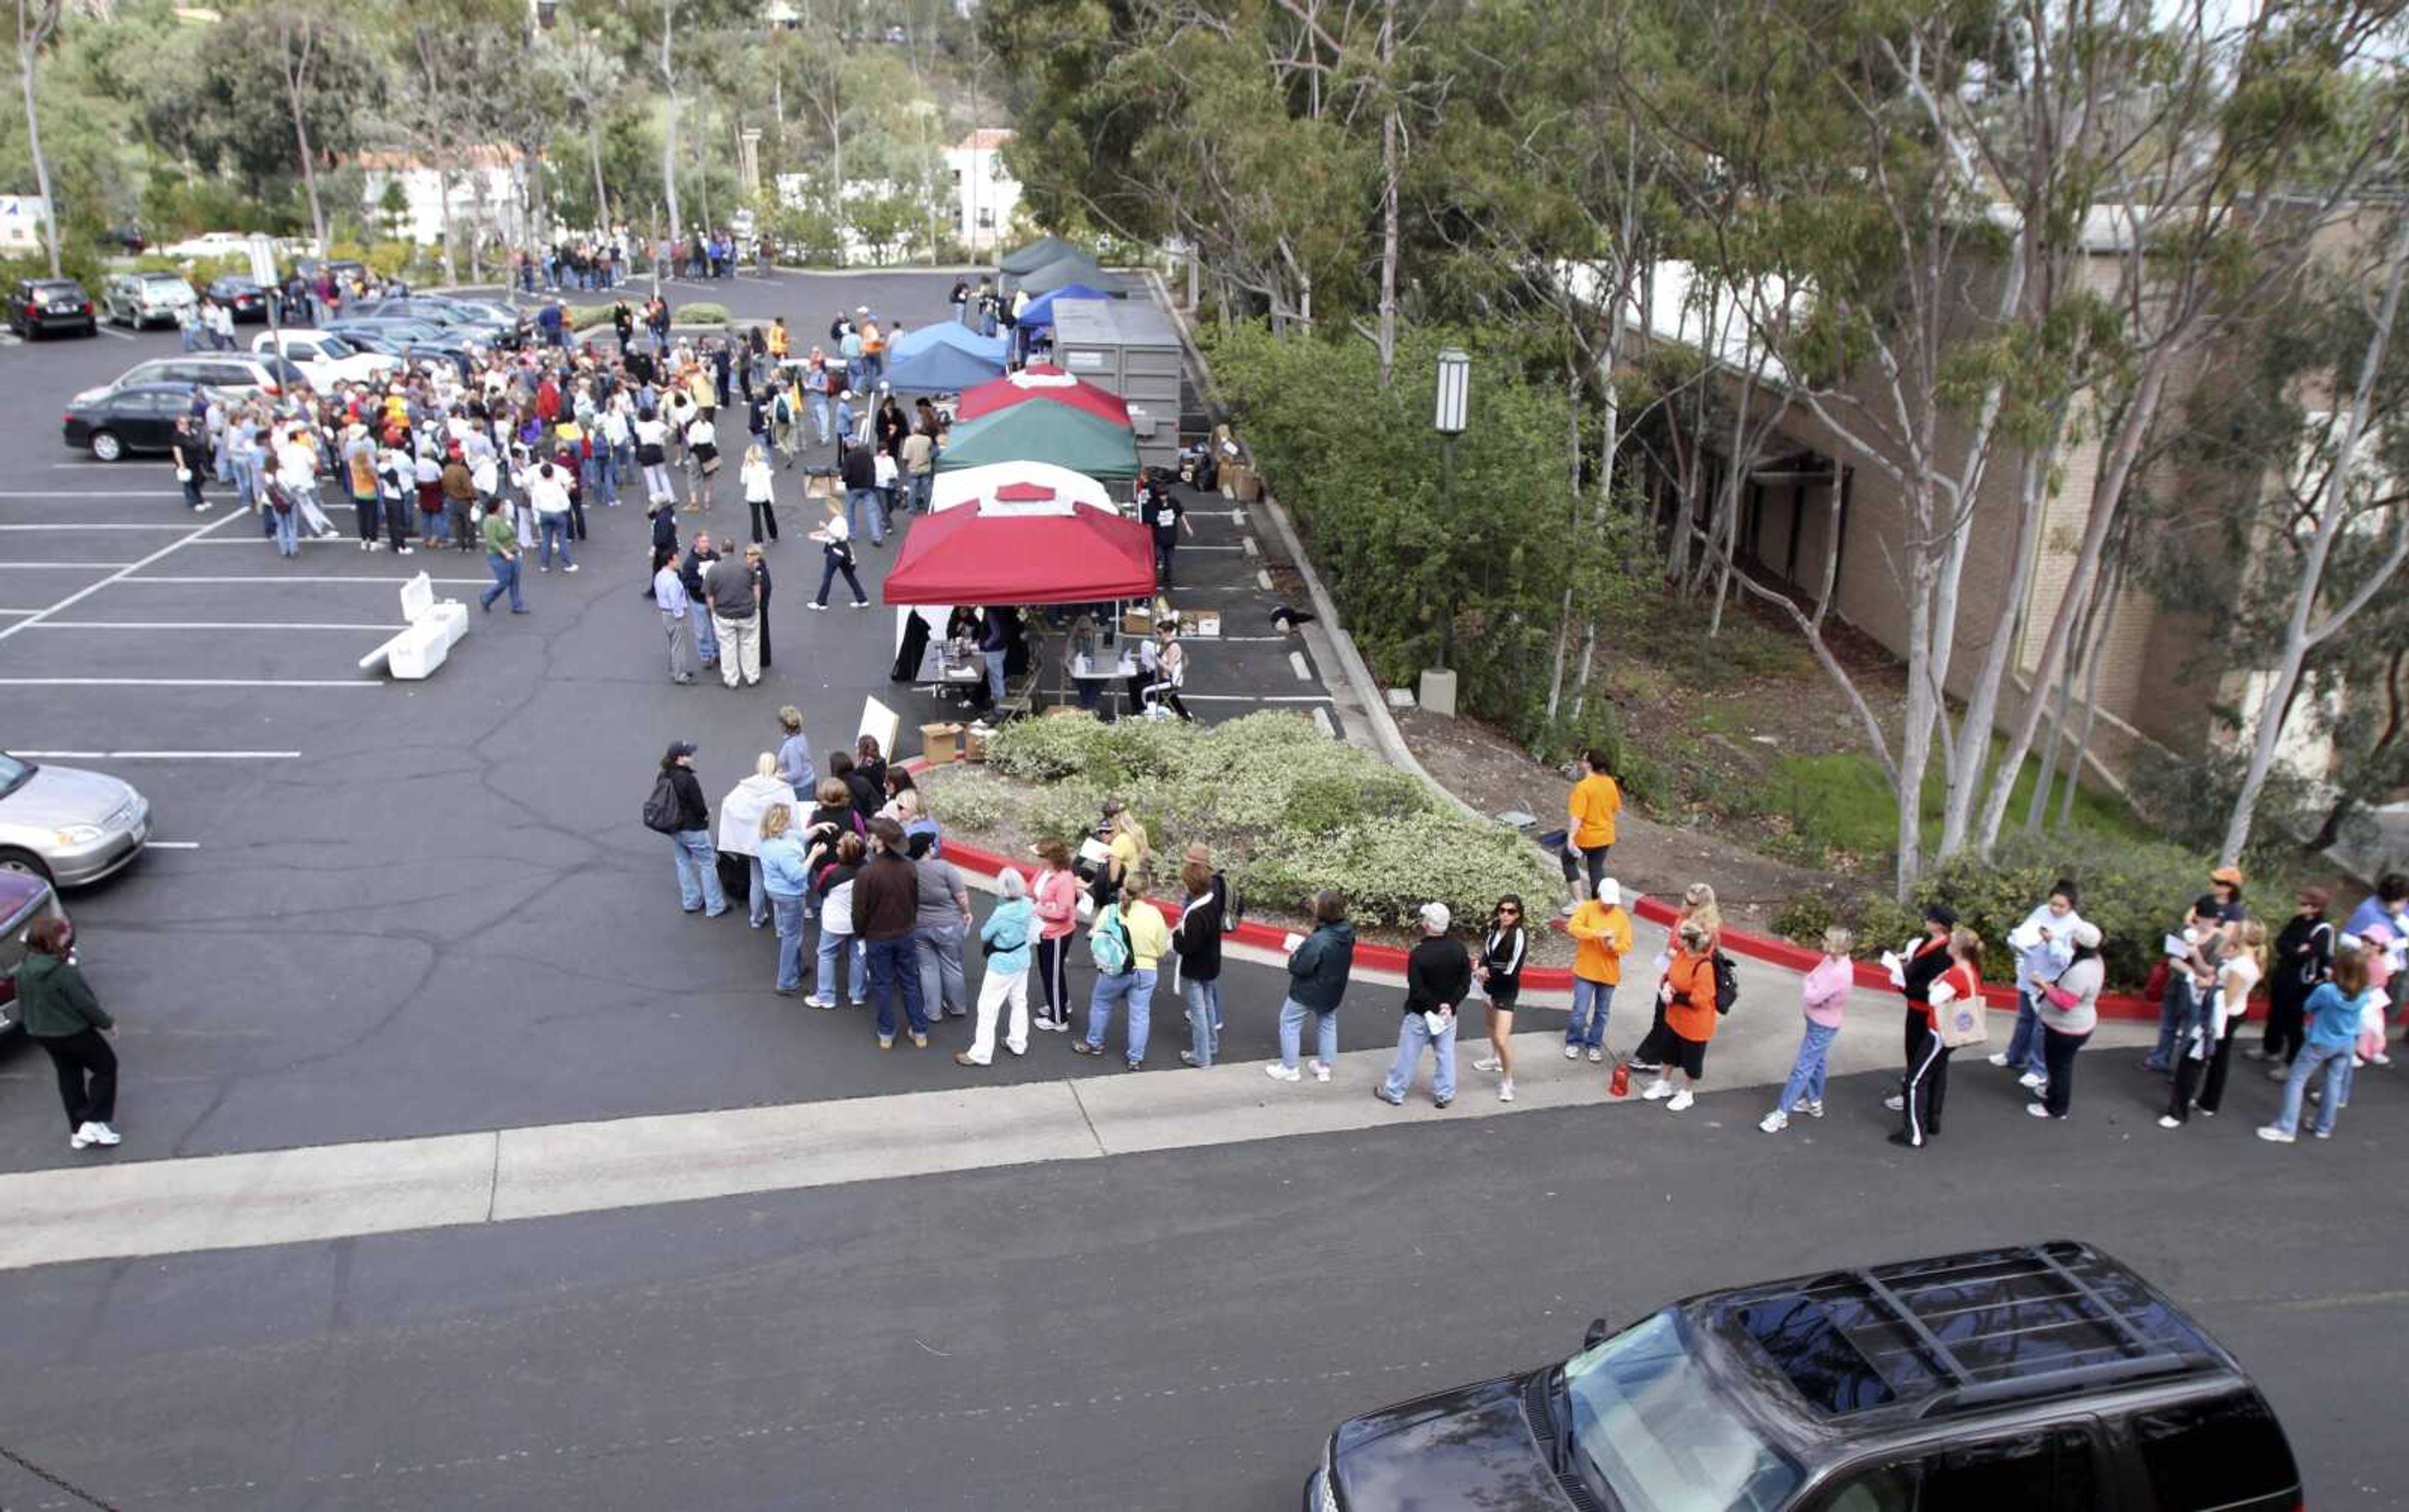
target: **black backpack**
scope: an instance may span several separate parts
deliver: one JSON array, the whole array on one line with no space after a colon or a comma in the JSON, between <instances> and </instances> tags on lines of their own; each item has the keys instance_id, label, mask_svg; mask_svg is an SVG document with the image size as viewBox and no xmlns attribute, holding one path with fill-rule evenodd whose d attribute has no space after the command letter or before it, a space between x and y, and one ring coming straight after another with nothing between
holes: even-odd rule
<instances>
[{"instance_id":1,"label":"black backpack","mask_svg":"<svg viewBox=\"0 0 2409 1512\"><path fill-rule=\"evenodd\" d=\"M665 834L678 834L681 805L670 772L665 770L658 774L654 789L642 806L641 818L647 828Z\"/></svg>"},{"instance_id":2,"label":"black backpack","mask_svg":"<svg viewBox=\"0 0 2409 1512\"><path fill-rule=\"evenodd\" d=\"M1245 906L1242 896L1236 887L1229 882L1224 872L1216 870L1213 880L1223 889L1221 929L1224 934L1234 933L1244 921Z\"/></svg>"},{"instance_id":3,"label":"black backpack","mask_svg":"<svg viewBox=\"0 0 2409 1512\"><path fill-rule=\"evenodd\" d=\"M1739 990L1735 961L1718 949L1713 955L1712 960L1715 987L1715 1004L1718 1015L1728 1015L1738 999Z\"/></svg>"}]
</instances>

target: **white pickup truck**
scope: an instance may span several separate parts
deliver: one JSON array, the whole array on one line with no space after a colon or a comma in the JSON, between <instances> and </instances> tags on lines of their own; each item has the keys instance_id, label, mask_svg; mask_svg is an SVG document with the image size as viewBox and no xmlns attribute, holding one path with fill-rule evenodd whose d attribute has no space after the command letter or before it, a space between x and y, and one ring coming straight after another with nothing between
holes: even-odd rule
<instances>
[{"instance_id":1,"label":"white pickup truck","mask_svg":"<svg viewBox=\"0 0 2409 1512\"><path fill-rule=\"evenodd\" d=\"M390 355L367 352L331 334L305 329L260 333L252 342L253 352L267 353L278 351L304 370L313 389L325 394L338 382L376 382L400 366L399 359Z\"/></svg>"}]
</instances>

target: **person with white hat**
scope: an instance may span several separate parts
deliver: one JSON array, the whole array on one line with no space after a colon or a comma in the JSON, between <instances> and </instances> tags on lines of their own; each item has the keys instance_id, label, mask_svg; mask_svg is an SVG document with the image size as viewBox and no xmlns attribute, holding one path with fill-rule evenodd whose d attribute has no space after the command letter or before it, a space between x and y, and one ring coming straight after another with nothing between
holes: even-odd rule
<instances>
[{"instance_id":1,"label":"person with white hat","mask_svg":"<svg viewBox=\"0 0 2409 1512\"><path fill-rule=\"evenodd\" d=\"M1401 1106L1418 1067L1423 1046L1428 1044L1435 1055L1434 1104L1443 1110L1454 1101L1457 1011L1473 985L1471 959L1463 943L1448 937L1451 914L1443 902L1430 901L1419 911L1422 936L1409 954L1406 968L1406 987L1396 1058L1375 1095L1393 1106Z\"/></svg>"}]
</instances>

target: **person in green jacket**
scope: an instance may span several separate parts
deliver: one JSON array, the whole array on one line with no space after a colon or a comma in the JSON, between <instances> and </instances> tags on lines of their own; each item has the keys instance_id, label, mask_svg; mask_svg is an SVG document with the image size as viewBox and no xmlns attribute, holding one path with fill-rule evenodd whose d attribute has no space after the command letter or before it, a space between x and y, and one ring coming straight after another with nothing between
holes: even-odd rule
<instances>
[{"instance_id":1,"label":"person in green jacket","mask_svg":"<svg viewBox=\"0 0 2409 1512\"><path fill-rule=\"evenodd\" d=\"M1317 1055L1308 1063L1316 1081L1330 1082L1338 1048L1337 1015L1349 983L1355 943L1345 895L1334 888L1316 893L1311 903L1317 928L1291 953L1287 964L1290 982L1279 1017L1281 1058L1264 1067L1272 1079L1293 1083L1303 1079L1298 1065L1304 1022L1308 1015L1315 1021Z\"/></svg>"},{"instance_id":2,"label":"person in green jacket","mask_svg":"<svg viewBox=\"0 0 2409 1512\"><path fill-rule=\"evenodd\" d=\"M27 935L28 955L13 971L23 1029L52 1059L71 1133L71 1147L115 1146L122 1140L112 1126L118 1070L116 1058L107 1040L115 1034L114 1019L103 1009L71 956L72 928L64 918L44 917L32 924Z\"/></svg>"},{"instance_id":3,"label":"person in green jacket","mask_svg":"<svg viewBox=\"0 0 2409 1512\"><path fill-rule=\"evenodd\" d=\"M507 592L512 614L527 613L521 596L521 554L508 513L498 501L489 504L481 530L494 581L480 596L483 609L489 613L496 599Z\"/></svg>"}]
</instances>

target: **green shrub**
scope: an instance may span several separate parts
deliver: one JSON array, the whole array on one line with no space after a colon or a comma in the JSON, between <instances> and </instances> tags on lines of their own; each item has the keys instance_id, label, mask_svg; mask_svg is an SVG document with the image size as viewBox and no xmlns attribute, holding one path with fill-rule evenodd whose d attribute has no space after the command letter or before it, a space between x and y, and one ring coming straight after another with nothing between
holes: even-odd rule
<instances>
[{"instance_id":1,"label":"green shrub","mask_svg":"<svg viewBox=\"0 0 2409 1512\"><path fill-rule=\"evenodd\" d=\"M679 324L698 325L725 325L730 319L728 310L722 305L711 302L693 302L674 310L673 318Z\"/></svg>"},{"instance_id":2,"label":"green shrub","mask_svg":"<svg viewBox=\"0 0 2409 1512\"><path fill-rule=\"evenodd\" d=\"M987 749L987 764L994 772L1039 783L1054 783L1084 768L1103 726L1094 716L1083 713L1034 719L1024 719L1006 724L990 738Z\"/></svg>"},{"instance_id":3,"label":"green shrub","mask_svg":"<svg viewBox=\"0 0 2409 1512\"><path fill-rule=\"evenodd\" d=\"M946 774L943 801L930 800L930 814L947 828L974 831L990 830L1002 821L1006 809L1005 797L995 781L969 767Z\"/></svg>"},{"instance_id":4,"label":"green shrub","mask_svg":"<svg viewBox=\"0 0 2409 1512\"><path fill-rule=\"evenodd\" d=\"M1839 916L1832 900L1822 892L1807 891L1790 895L1774 920L1773 928L1776 934L1796 943L1811 946L1819 945L1825 932L1839 921Z\"/></svg>"}]
</instances>

